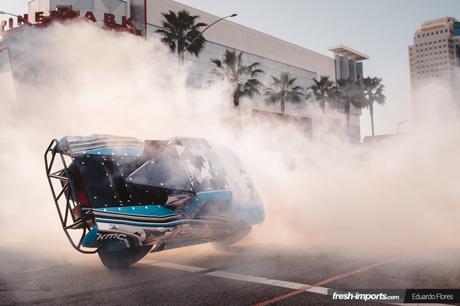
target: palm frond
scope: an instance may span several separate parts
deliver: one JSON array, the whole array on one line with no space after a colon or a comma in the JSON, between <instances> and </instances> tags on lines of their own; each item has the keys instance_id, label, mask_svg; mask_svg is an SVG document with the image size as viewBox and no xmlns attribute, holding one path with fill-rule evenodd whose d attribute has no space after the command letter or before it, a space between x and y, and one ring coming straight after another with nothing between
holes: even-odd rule
<instances>
[{"instance_id":1,"label":"palm frond","mask_svg":"<svg viewBox=\"0 0 460 306\"><path fill-rule=\"evenodd\" d=\"M196 29L200 29L199 28L208 26L208 24L202 22L195 24L194 28L195 27Z\"/></svg>"},{"instance_id":2,"label":"palm frond","mask_svg":"<svg viewBox=\"0 0 460 306\"><path fill-rule=\"evenodd\" d=\"M273 80L273 84L277 84L281 83L281 80L274 76L271 76L272 80Z\"/></svg>"},{"instance_id":3,"label":"palm frond","mask_svg":"<svg viewBox=\"0 0 460 306\"><path fill-rule=\"evenodd\" d=\"M255 76L263 74L265 73L264 70L260 69L252 69L251 73L251 77L257 77Z\"/></svg>"},{"instance_id":4,"label":"palm frond","mask_svg":"<svg viewBox=\"0 0 460 306\"><path fill-rule=\"evenodd\" d=\"M211 62L215 64L216 66L220 68L221 66L222 68L222 64L221 60L217 59L211 59Z\"/></svg>"},{"instance_id":5,"label":"palm frond","mask_svg":"<svg viewBox=\"0 0 460 306\"><path fill-rule=\"evenodd\" d=\"M292 88L292 91L296 91L303 90L303 87L299 86L296 86Z\"/></svg>"},{"instance_id":6,"label":"palm frond","mask_svg":"<svg viewBox=\"0 0 460 306\"><path fill-rule=\"evenodd\" d=\"M257 79L257 75L263 73L262 69L257 68L259 65L258 61L249 65L245 65L243 59L244 52L237 53L236 50L231 50L227 49L221 59L211 59L211 62L217 67L211 71L213 74L217 74L229 81L233 86L233 90L232 94L234 107L240 106L239 100L244 97L252 97L261 93L260 92L259 88L263 87L262 83Z\"/></svg>"},{"instance_id":7,"label":"palm frond","mask_svg":"<svg viewBox=\"0 0 460 306\"><path fill-rule=\"evenodd\" d=\"M166 13L162 13L163 19L161 23L163 28L157 30L156 32L160 34L162 38L161 41L167 44L172 53L176 52L180 55L184 53L185 51L198 56L204 47L206 42L205 38L200 33L199 29L208 25L205 23L196 23L196 20L200 17L197 15L191 15L187 10L180 10L177 12L170 10ZM191 40L195 42L191 46L190 44ZM198 35L199 37L195 40Z\"/></svg>"}]
</instances>

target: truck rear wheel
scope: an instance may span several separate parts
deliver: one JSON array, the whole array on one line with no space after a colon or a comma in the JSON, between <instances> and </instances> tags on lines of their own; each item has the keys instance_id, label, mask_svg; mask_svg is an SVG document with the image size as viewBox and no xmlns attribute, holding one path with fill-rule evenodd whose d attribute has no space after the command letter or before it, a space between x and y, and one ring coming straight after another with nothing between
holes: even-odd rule
<instances>
[{"instance_id":1,"label":"truck rear wheel","mask_svg":"<svg viewBox=\"0 0 460 306\"><path fill-rule=\"evenodd\" d=\"M250 233L252 227L248 226L244 227L238 231L227 237L221 240L219 240L212 242L212 246L216 249L222 251L231 251L231 246L241 240Z\"/></svg>"}]
</instances>

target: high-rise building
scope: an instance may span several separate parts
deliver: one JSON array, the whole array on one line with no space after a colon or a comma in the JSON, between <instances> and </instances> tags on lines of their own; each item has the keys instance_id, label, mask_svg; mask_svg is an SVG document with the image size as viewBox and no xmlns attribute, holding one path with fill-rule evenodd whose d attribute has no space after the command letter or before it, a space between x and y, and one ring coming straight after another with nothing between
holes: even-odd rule
<instances>
[{"instance_id":1,"label":"high-rise building","mask_svg":"<svg viewBox=\"0 0 460 306\"><path fill-rule=\"evenodd\" d=\"M422 23L421 27L416 31L413 39L414 43L409 46L411 85L413 91L415 91L429 81L436 80L441 81L443 84L452 89L454 95L460 94L460 78L459 74L460 66L460 23L453 17L444 17L438 19L430 20Z\"/></svg>"}]
</instances>

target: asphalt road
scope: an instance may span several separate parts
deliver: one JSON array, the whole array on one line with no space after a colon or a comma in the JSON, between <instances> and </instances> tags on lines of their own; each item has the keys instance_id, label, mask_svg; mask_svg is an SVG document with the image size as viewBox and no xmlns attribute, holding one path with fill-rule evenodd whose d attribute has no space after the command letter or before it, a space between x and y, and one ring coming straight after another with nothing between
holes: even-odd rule
<instances>
[{"instance_id":1,"label":"asphalt road","mask_svg":"<svg viewBox=\"0 0 460 306\"><path fill-rule=\"evenodd\" d=\"M351 303L334 301L324 292L325 288L403 288L460 288L460 250L444 250L431 253L393 256L367 255L349 252L345 253L338 249L321 250L282 250L263 247L245 246L235 247L229 252L216 251L210 246L190 247L178 250L171 250L149 255L129 270L110 271L103 267L96 255L84 255L45 247L33 249L7 246L0 246L0 305L26 304L73 305L77 304L94 305L248 305L256 304L293 305L347 305ZM368 302L356 302L352 305L381 305Z\"/></svg>"}]
</instances>

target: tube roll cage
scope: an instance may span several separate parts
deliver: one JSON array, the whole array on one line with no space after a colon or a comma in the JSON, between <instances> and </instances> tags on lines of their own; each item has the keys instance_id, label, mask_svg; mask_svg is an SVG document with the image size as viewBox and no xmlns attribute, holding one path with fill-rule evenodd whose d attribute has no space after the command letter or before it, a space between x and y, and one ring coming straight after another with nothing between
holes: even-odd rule
<instances>
[{"instance_id":1,"label":"tube roll cage","mask_svg":"<svg viewBox=\"0 0 460 306\"><path fill-rule=\"evenodd\" d=\"M88 249L84 249L82 245L84 237L90 229L87 221L93 219L93 216L90 210L83 210L81 206L75 202L72 196L72 186L70 173L64 156L65 154L59 148L59 140L53 139L45 152L44 157L47 177L55 204L61 223L63 229L72 246L81 253L90 254L97 252L97 250ZM69 234L69 229L81 231L81 235L78 241ZM62 189L56 191L54 184L52 183L57 180ZM74 211L78 211L78 216L75 216ZM68 155L73 160L72 156ZM58 166L60 162L60 168ZM57 168L59 170L53 170Z\"/></svg>"}]
</instances>

